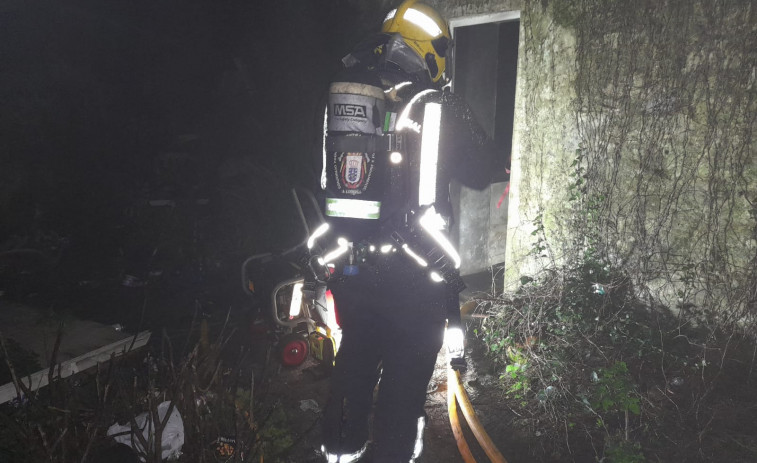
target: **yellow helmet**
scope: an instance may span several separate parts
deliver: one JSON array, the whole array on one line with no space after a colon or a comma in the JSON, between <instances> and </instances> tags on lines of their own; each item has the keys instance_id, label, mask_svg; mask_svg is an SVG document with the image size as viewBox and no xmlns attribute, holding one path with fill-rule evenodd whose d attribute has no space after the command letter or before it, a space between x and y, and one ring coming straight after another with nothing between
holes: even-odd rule
<instances>
[{"instance_id":1,"label":"yellow helmet","mask_svg":"<svg viewBox=\"0 0 757 463\"><path fill-rule=\"evenodd\" d=\"M406 0L396 9L390 11L384 20L382 27L382 33L394 34L399 33L403 39L425 62L431 80L436 83L442 78L446 67L446 60L451 43L451 38L447 22L440 14L428 5L412 0Z\"/></svg>"}]
</instances>

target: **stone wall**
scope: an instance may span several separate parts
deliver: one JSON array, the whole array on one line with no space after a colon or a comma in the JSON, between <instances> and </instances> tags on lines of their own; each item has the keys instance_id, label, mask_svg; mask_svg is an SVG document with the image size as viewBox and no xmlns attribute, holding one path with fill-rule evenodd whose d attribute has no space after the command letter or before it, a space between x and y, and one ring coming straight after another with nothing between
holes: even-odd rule
<instances>
[{"instance_id":1,"label":"stone wall","mask_svg":"<svg viewBox=\"0 0 757 463\"><path fill-rule=\"evenodd\" d=\"M693 306L707 309L723 309L717 318L742 319L748 306L755 304L757 165L755 150L757 27L754 2L722 1L611 2L607 1L555 2L550 10L554 20L573 32L576 38L575 111L587 182L582 190L585 229L591 229L601 257L630 274L638 288L648 289L652 300L659 300L671 307Z\"/></svg>"},{"instance_id":2,"label":"stone wall","mask_svg":"<svg viewBox=\"0 0 757 463\"><path fill-rule=\"evenodd\" d=\"M520 9L521 26L506 261L506 288L516 288L522 276L536 276L543 268L564 264L573 265L587 258L627 272L641 292L670 306L728 307L729 318L743 318L757 298L757 157L755 150L755 119L757 115L757 21L754 1L686 1L634 2L617 0L543 1L519 1L431 1L450 18Z\"/></svg>"}]
</instances>

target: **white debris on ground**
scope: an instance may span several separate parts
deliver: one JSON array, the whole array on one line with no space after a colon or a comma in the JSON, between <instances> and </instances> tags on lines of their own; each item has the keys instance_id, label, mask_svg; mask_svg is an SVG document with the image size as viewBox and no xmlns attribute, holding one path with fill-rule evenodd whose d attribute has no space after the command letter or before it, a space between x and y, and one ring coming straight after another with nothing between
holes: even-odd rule
<instances>
[{"instance_id":1,"label":"white debris on ground","mask_svg":"<svg viewBox=\"0 0 757 463\"><path fill-rule=\"evenodd\" d=\"M163 430L161 438L161 459L177 459L181 454L181 449L184 443L184 428L183 421L178 409L174 407ZM142 455L146 453L142 444L129 423L122 425L115 423L107 430L107 435L112 437L115 441L133 448L138 454ZM149 413L145 412L135 417L136 426L147 442L154 442L153 434L156 425L148 417ZM158 405L158 417L162 421L165 417L171 403L169 400ZM141 461L145 461L144 457L140 456Z\"/></svg>"}]
</instances>

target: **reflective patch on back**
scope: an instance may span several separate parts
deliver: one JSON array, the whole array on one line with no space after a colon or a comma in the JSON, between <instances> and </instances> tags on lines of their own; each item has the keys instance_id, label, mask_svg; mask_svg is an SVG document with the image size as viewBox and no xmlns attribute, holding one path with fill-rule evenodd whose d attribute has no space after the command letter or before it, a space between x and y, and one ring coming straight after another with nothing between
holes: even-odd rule
<instances>
[{"instance_id":1,"label":"reflective patch on back","mask_svg":"<svg viewBox=\"0 0 757 463\"><path fill-rule=\"evenodd\" d=\"M353 199L331 198L326 198L326 215L330 217L355 218L360 219L379 219L381 203L380 201L369 201Z\"/></svg>"}]
</instances>

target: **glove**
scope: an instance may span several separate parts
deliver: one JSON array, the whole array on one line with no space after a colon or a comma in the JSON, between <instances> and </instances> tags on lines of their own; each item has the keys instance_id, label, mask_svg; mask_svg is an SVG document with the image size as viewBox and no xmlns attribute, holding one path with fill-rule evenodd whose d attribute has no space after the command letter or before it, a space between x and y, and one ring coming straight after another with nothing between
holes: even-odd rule
<instances>
[{"instance_id":1,"label":"glove","mask_svg":"<svg viewBox=\"0 0 757 463\"><path fill-rule=\"evenodd\" d=\"M448 326L446 330L444 344L445 342L447 357L450 361L450 365L453 369L460 370L464 370L466 367L465 354L465 337L462 328L459 326Z\"/></svg>"}]
</instances>

